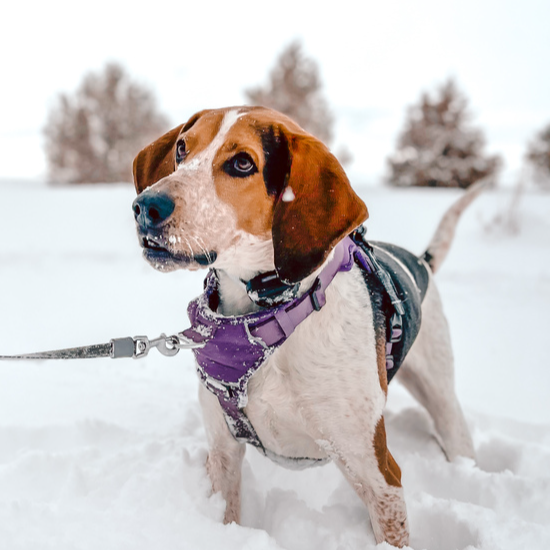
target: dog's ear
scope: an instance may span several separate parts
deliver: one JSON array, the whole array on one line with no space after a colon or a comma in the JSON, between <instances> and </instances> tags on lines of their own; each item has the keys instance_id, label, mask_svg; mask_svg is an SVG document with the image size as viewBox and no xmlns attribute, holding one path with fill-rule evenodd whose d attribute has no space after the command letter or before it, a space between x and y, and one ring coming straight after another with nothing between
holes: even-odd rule
<instances>
[{"instance_id":1,"label":"dog's ear","mask_svg":"<svg viewBox=\"0 0 550 550\"><path fill-rule=\"evenodd\" d=\"M155 141L141 150L135 158L133 164L134 183L138 194L161 179L167 176L175 171L175 147L180 133L189 130L203 114L203 110L192 116L187 122L171 130Z\"/></svg>"},{"instance_id":2,"label":"dog's ear","mask_svg":"<svg viewBox=\"0 0 550 550\"><path fill-rule=\"evenodd\" d=\"M272 229L275 265L279 278L288 283L295 283L305 278L322 265L336 244L368 218L368 211L366 206L353 190L343 169L337 160L319 140L307 134L284 132L288 148L290 168L281 187L274 208Z\"/></svg>"},{"instance_id":3,"label":"dog's ear","mask_svg":"<svg viewBox=\"0 0 550 550\"><path fill-rule=\"evenodd\" d=\"M179 135L184 125L182 124L168 132L158 139L141 150L135 158L133 164L134 183L138 194L164 177L174 172L175 168L175 145Z\"/></svg>"}]
</instances>

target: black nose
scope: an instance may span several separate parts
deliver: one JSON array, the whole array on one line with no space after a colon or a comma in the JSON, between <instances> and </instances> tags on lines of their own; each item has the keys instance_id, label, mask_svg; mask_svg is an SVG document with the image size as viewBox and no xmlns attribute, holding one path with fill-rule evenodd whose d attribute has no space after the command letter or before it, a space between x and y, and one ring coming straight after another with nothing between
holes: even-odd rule
<instances>
[{"instance_id":1,"label":"black nose","mask_svg":"<svg viewBox=\"0 0 550 550\"><path fill-rule=\"evenodd\" d=\"M136 198L133 203L133 209L135 218L140 227L145 229L155 227L159 225L167 219L172 213L175 207L175 203L169 195L162 193L145 191Z\"/></svg>"}]
</instances>

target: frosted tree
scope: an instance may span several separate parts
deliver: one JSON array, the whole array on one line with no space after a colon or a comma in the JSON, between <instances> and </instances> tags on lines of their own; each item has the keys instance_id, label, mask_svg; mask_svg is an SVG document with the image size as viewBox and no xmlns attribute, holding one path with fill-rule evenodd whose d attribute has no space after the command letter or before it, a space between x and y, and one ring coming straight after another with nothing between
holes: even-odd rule
<instances>
[{"instance_id":1,"label":"frosted tree","mask_svg":"<svg viewBox=\"0 0 550 550\"><path fill-rule=\"evenodd\" d=\"M322 84L317 63L305 55L300 42L294 41L280 55L271 71L266 85L244 91L250 104L273 108L287 115L293 119L306 130L328 144L332 141L333 133L332 129L334 121L326 100L322 93Z\"/></svg>"},{"instance_id":2,"label":"frosted tree","mask_svg":"<svg viewBox=\"0 0 550 550\"><path fill-rule=\"evenodd\" d=\"M132 80L124 69L118 64L110 63L100 72L87 74L77 91L72 95L61 93L50 112L44 131L46 156L48 161L50 181L62 183L132 182L132 161L139 150L166 131L169 126L167 119L158 112L155 99L150 91Z\"/></svg>"},{"instance_id":3,"label":"frosted tree","mask_svg":"<svg viewBox=\"0 0 550 550\"><path fill-rule=\"evenodd\" d=\"M534 169L535 180L541 185L549 189L550 189L550 124L549 124L540 131L529 145L527 151L527 159Z\"/></svg>"},{"instance_id":4,"label":"frosted tree","mask_svg":"<svg viewBox=\"0 0 550 550\"><path fill-rule=\"evenodd\" d=\"M484 139L481 131L470 126L470 116L467 110L467 100L458 90L454 80L450 79L437 90L434 98L427 94L423 94L418 104L410 107L404 129L398 139L397 150L388 160L390 172L388 183L396 186L467 187L478 180L494 174L500 165L500 157L484 155Z\"/></svg>"}]
</instances>

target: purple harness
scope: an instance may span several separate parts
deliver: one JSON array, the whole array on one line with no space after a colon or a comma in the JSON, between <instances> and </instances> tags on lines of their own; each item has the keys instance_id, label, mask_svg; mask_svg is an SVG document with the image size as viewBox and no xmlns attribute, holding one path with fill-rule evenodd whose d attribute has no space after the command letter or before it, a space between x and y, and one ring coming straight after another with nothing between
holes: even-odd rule
<instances>
[{"instance_id":1,"label":"purple harness","mask_svg":"<svg viewBox=\"0 0 550 550\"><path fill-rule=\"evenodd\" d=\"M217 397L222 408L229 428L236 440L252 444L268 455L243 409L248 401L247 387L249 379L286 340L300 323L315 311L319 311L326 303L325 291L338 272L351 270L355 261L367 273L372 274L376 269L371 258L349 236L335 246L333 257L316 279L310 290L300 297L278 306L258 312L235 316L224 316L217 313L219 281L214 270L210 271L205 281L205 292L189 304L188 313L192 327L184 331L185 336L197 343L204 343L204 347L194 349L198 373L204 386ZM391 339L399 338L401 329L396 326ZM387 353L391 358L391 341Z\"/></svg>"}]
</instances>

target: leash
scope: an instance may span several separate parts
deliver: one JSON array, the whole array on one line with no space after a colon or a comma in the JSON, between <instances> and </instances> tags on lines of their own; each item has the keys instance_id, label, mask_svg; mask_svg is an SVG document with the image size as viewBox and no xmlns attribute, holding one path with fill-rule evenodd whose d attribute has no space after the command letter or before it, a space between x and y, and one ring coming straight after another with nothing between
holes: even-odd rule
<instances>
[{"instance_id":1,"label":"leash","mask_svg":"<svg viewBox=\"0 0 550 550\"><path fill-rule=\"evenodd\" d=\"M201 348L206 344L201 342L194 342L182 333L167 336L163 333L158 338L150 339L146 336L127 337L111 339L108 343L41 352L8 356L0 355L0 360L40 360L63 359L82 359L108 357L113 359L122 358L130 358L139 359L147 356L151 348L156 348L162 355L171 357L175 355L182 349L194 349Z\"/></svg>"}]
</instances>

